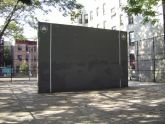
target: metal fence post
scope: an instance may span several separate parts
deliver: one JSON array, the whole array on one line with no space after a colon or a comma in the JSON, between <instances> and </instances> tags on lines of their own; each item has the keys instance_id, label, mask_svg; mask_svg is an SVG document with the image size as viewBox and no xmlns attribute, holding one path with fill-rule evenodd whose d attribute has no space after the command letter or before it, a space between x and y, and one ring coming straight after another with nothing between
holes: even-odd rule
<instances>
[{"instance_id":1,"label":"metal fence post","mask_svg":"<svg viewBox=\"0 0 165 124\"><path fill-rule=\"evenodd\" d=\"M137 69L138 81L140 81L139 74L139 62L138 58L139 54L139 46L138 42L140 41L137 41L136 45L137 49L136 54L136 64L137 62L136 66L137 64Z\"/></svg>"},{"instance_id":2,"label":"metal fence post","mask_svg":"<svg viewBox=\"0 0 165 124\"><path fill-rule=\"evenodd\" d=\"M11 45L11 84L12 82L12 78L14 69L13 68L13 62L14 60L13 57L14 59L13 55L13 51L12 50L14 49Z\"/></svg>"},{"instance_id":3,"label":"metal fence post","mask_svg":"<svg viewBox=\"0 0 165 124\"><path fill-rule=\"evenodd\" d=\"M153 56L152 55L153 59L152 57L153 64L153 81L156 82L155 71L156 71L155 66L155 37L153 37L153 50L152 48L153 52L152 50Z\"/></svg>"},{"instance_id":4,"label":"metal fence post","mask_svg":"<svg viewBox=\"0 0 165 124\"><path fill-rule=\"evenodd\" d=\"M164 55L165 53L165 34L163 35L164 47Z\"/></svg>"}]
</instances>

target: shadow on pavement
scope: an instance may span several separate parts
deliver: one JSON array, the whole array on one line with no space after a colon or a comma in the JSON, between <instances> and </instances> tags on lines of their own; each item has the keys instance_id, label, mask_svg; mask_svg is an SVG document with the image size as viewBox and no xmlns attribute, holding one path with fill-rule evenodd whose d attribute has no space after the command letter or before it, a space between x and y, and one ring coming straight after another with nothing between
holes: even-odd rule
<instances>
[{"instance_id":1,"label":"shadow on pavement","mask_svg":"<svg viewBox=\"0 0 165 124\"><path fill-rule=\"evenodd\" d=\"M131 82L130 87L121 89L114 89L98 91L72 92L67 92L48 94L37 94L37 83L25 81L26 82L15 82L11 84L6 82L0 83L0 123L29 123L57 124L71 124L80 123L84 124L88 123L117 124L165 124L165 83L147 83Z\"/></svg>"}]
</instances>

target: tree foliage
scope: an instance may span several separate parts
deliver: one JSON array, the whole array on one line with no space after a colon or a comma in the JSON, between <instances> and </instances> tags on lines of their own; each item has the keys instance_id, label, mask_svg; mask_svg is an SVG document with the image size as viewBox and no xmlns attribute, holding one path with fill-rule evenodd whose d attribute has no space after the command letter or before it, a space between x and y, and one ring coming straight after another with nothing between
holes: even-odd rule
<instances>
[{"instance_id":1,"label":"tree foliage","mask_svg":"<svg viewBox=\"0 0 165 124\"><path fill-rule=\"evenodd\" d=\"M127 0L127 5L124 7L123 8L129 16L130 15L139 15L139 14L143 16L144 17L143 22L143 23L147 23L150 22L154 24L154 23L158 21L156 18L156 17L159 13L157 12L155 8L158 4L160 2L165 2L165 0Z\"/></svg>"},{"instance_id":2,"label":"tree foliage","mask_svg":"<svg viewBox=\"0 0 165 124\"><path fill-rule=\"evenodd\" d=\"M70 14L76 10L74 9L81 9L82 7L81 5L76 2L76 0L3 0L3 1L0 5L0 18L4 18L5 20L5 21L0 30L0 37L2 37L6 32L7 34L7 28L9 28L8 31L12 31L10 29L12 25L18 26L16 29L20 29L21 32L22 30L20 27L26 25L24 24L29 24L31 27L36 28L37 28L38 17L36 13L37 12L39 12L39 14L47 14L51 11L51 7L60 9L58 10L61 11L62 11L64 16L65 16L68 14ZM11 22L14 23L12 24L11 25Z\"/></svg>"},{"instance_id":3,"label":"tree foliage","mask_svg":"<svg viewBox=\"0 0 165 124\"><path fill-rule=\"evenodd\" d=\"M12 22L14 21L10 22L5 32L4 31L4 36L8 37L9 39L11 37L15 39L20 39L25 40L26 39L24 35L23 34L23 27L18 24L15 23L17 22ZM2 25L0 28L3 28Z\"/></svg>"},{"instance_id":4,"label":"tree foliage","mask_svg":"<svg viewBox=\"0 0 165 124\"><path fill-rule=\"evenodd\" d=\"M20 70L23 74L27 74L29 70L29 67L27 63L25 62L27 61L23 61L20 66Z\"/></svg>"},{"instance_id":5,"label":"tree foliage","mask_svg":"<svg viewBox=\"0 0 165 124\"><path fill-rule=\"evenodd\" d=\"M12 61L11 49L10 46L4 46L4 62L5 66L9 66L10 65L11 67Z\"/></svg>"}]
</instances>

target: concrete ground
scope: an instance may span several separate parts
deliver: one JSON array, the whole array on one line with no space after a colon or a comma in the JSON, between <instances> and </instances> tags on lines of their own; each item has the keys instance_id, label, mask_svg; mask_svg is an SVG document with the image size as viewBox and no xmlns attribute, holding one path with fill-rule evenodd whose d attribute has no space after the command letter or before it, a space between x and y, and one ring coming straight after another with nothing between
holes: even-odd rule
<instances>
[{"instance_id":1,"label":"concrete ground","mask_svg":"<svg viewBox=\"0 0 165 124\"><path fill-rule=\"evenodd\" d=\"M121 89L114 89L98 91L72 92L59 93L47 94L37 94L37 85L36 81L16 81L12 83L8 82L0 82L0 123L5 124L9 123L32 124L97 124L95 123L102 124L165 124L165 83L149 83L129 82L129 87Z\"/></svg>"}]
</instances>

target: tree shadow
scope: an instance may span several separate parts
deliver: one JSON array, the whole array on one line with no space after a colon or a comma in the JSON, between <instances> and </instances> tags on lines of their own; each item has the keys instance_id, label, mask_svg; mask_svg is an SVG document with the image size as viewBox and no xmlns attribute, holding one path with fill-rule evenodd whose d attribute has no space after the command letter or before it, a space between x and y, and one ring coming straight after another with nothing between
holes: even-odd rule
<instances>
[{"instance_id":1,"label":"tree shadow","mask_svg":"<svg viewBox=\"0 0 165 124\"><path fill-rule=\"evenodd\" d=\"M73 123L103 123L107 124L111 123L116 124L122 123L127 124L136 123L141 124L145 123L146 124L153 124L157 123L162 124L165 122L165 92L164 87L165 89L165 84L161 84L145 85L139 85L131 86L127 88L96 91L72 92L66 92L47 94L37 94L37 87L36 83L28 82L19 82L14 84L10 84L10 85L14 91L13 99L12 98L2 101L5 104L10 106L5 108L6 107L1 106L0 111L6 112L6 116L0 119L2 119L4 123L39 123L55 123L59 124L64 123L64 124ZM2 98L7 96L11 98L11 93L7 92L8 93L1 94ZM10 100L13 100L12 104ZM15 110L13 108L15 104Z\"/></svg>"}]
</instances>

